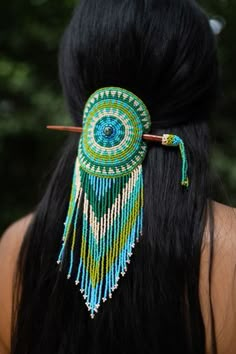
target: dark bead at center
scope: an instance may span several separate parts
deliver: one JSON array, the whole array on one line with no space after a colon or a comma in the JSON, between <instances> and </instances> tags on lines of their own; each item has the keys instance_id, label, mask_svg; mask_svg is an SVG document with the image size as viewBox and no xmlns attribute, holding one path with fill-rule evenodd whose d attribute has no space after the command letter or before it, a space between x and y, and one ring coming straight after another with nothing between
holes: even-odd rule
<instances>
[{"instance_id":1,"label":"dark bead at center","mask_svg":"<svg viewBox=\"0 0 236 354\"><path fill-rule=\"evenodd\" d=\"M113 132L113 128L109 126L106 126L104 129L104 133L106 136L110 136Z\"/></svg>"}]
</instances>

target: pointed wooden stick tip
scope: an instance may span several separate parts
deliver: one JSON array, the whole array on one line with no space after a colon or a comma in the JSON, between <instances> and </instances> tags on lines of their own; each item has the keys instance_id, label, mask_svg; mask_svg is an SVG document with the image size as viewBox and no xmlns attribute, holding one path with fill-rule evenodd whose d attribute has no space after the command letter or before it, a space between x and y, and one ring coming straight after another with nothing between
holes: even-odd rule
<instances>
[{"instance_id":1,"label":"pointed wooden stick tip","mask_svg":"<svg viewBox=\"0 0 236 354\"><path fill-rule=\"evenodd\" d=\"M78 127L62 126L53 126L49 125L45 127L47 128L47 129L59 131L66 131L70 132L81 133L83 129L81 128L83 127Z\"/></svg>"}]
</instances>

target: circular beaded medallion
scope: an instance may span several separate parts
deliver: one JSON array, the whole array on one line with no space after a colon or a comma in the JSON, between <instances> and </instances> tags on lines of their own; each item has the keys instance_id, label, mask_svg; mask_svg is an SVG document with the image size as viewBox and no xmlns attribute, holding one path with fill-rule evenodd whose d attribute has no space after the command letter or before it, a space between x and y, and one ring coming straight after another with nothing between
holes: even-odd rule
<instances>
[{"instance_id":1,"label":"circular beaded medallion","mask_svg":"<svg viewBox=\"0 0 236 354\"><path fill-rule=\"evenodd\" d=\"M93 175L101 177L116 177L128 174L141 164L147 152L147 146L142 137L143 134L149 132L151 125L150 115L146 106L136 95L126 90L114 87L103 88L98 90L90 96L85 106L83 120L83 132L79 144L79 160L81 168Z\"/></svg>"}]
</instances>

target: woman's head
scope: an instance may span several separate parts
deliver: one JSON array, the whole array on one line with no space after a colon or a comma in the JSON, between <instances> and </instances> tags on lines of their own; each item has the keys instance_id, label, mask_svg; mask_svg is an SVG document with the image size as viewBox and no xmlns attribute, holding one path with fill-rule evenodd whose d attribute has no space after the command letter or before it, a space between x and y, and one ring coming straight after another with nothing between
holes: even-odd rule
<instances>
[{"instance_id":1,"label":"woman's head","mask_svg":"<svg viewBox=\"0 0 236 354\"><path fill-rule=\"evenodd\" d=\"M184 191L179 182L181 178L181 161L176 149L166 148L157 144L150 144L144 163L144 224L143 237L134 253L132 261L111 302L107 302L93 321L90 318L82 296L72 283L65 280L65 272L59 272L56 263L61 245L61 241L69 200L74 164L78 147L78 136L66 145L48 188L36 211L34 221L27 233L19 261L18 280L22 286L21 298L12 346L12 354L60 353L64 354L81 352L85 354L120 353L158 353L167 354L175 352L190 354L204 353L205 335L199 297L199 280L201 249L208 211L208 148L209 142L208 127L205 121L218 94L219 83L215 39L206 16L194 1L187 0L81 0L64 35L60 52L60 75L69 109L75 122L81 125L84 106L91 93L104 86L118 86L131 91L142 99L149 109L152 121L162 122L157 130L159 134L171 132L181 137L185 143L189 168L190 187ZM182 118L186 123L179 125Z\"/></svg>"},{"instance_id":2,"label":"woman's head","mask_svg":"<svg viewBox=\"0 0 236 354\"><path fill-rule=\"evenodd\" d=\"M75 121L80 124L84 105L89 95L100 87L111 86L123 87L135 93L145 102L148 107L153 121L162 121L173 115L183 116L183 120L187 120L194 116L198 119L207 117L211 106L218 94L218 71L215 39L206 15L199 7L194 0L99 0L81 0L65 33L62 41L60 55L60 75L69 109Z\"/></svg>"}]
</instances>

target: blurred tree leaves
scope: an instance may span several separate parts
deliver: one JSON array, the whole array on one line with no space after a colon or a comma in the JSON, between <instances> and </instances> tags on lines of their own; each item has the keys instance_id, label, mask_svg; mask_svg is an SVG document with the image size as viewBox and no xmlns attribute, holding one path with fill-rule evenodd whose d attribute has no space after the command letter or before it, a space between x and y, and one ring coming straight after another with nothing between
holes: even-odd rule
<instances>
[{"instance_id":1,"label":"blurred tree leaves","mask_svg":"<svg viewBox=\"0 0 236 354\"><path fill-rule=\"evenodd\" d=\"M50 1L34 0L29 1L23 0L19 0L10 5L8 2L1 2L0 21L0 29L1 33L0 44L0 126L1 135L11 133L14 125L16 131L28 129L35 130L37 125L42 125L42 118L45 122L49 117L53 120L56 116L59 117L63 112L60 87L58 78L57 55L59 41L65 26L71 15L72 10L75 2L70 0L58 2L51 0Z\"/></svg>"},{"instance_id":2,"label":"blurred tree leaves","mask_svg":"<svg viewBox=\"0 0 236 354\"><path fill-rule=\"evenodd\" d=\"M66 25L69 20L75 4L72 0L57 1L53 0L18 0L14 1L1 2L0 7L0 154L1 158L0 171L0 178L2 189L1 197L0 232L12 221L29 212L39 199L40 182L51 161L57 152L64 138L63 134L56 134L46 131L45 126L52 123L62 123L68 121L68 117L65 111L58 75L57 54L60 39Z\"/></svg>"},{"instance_id":3,"label":"blurred tree leaves","mask_svg":"<svg viewBox=\"0 0 236 354\"><path fill-rule=\"evenodd\" d=\"M60 39L65 27L71 16L76 0L17 0L15 1L1 2L0 7L0 162L0 178L2 189L1 197L0 232L11 222L30 211L38 200L40 191L39 182L59 149L66 135L45 131L45 125L53 123L68 123L69 119L64 106L58 75L57 55ZM223 87L225 95L218 117L212 121L213 146L212 164L219 177L215 181L215 199L228 204L236 204L236 141L234 134L236 126L235 122L236 110L236 75L234 62L236 57L235 35L236 31L236 2L232 0L202 0L201 3L210 16L222 16L226 22L226 26L219 38L219 55L222 68Z\"/></svg>"},{"instance_id":4,"label":"blurred tree leaves","mask_svg":"<svg viewBox=\"0 0 236 354\"><path fill-rule=\"evenodd\" d=\"M216 199L227 204L236 206L236 141L235 137L236 119L236 69L235 65L236 53L235 39L236 27L236 2L233 0L201 0L201 4L207 11L210 17L222 17L226 25L222 32L218 37L219 51L219 58L221 69L221 74L223 94L223 99L218 113L212 120L211 125L213 138L212 157L212 165L214 170L218 176L215 181L215 193Z\"/></svg>"}]
</instances>

